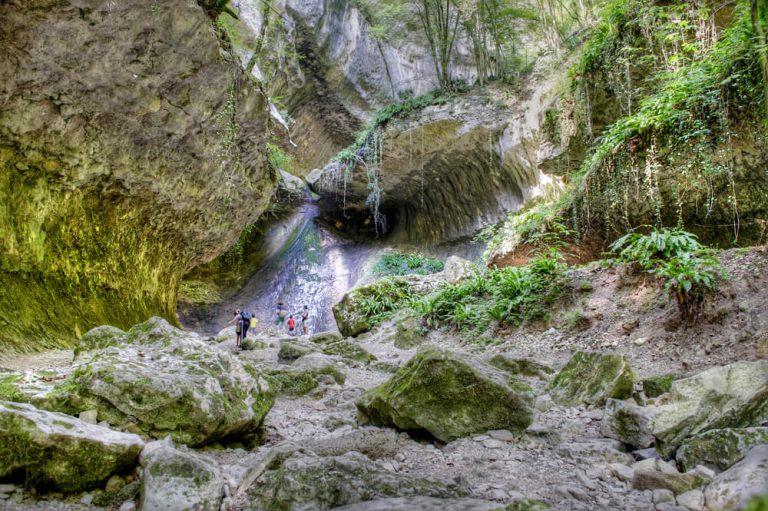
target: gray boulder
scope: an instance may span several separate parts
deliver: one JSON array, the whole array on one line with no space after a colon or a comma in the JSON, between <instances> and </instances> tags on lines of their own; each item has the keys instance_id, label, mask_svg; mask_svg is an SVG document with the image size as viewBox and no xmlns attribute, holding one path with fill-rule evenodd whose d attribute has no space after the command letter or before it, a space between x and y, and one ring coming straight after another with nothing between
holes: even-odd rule
<instances>
[{"instance_id":1,"label":"gray boulder","mask_svg":"<svg viewBox=\"0 0 768 511\"><path fill-rule=\"evenodd\" d=\"M634 375L625 357L612 353L580 352L575 353L569 361L558 373L550 385L549 390L553 400L561 405L574 405L582 403L594 405L602 405L608 398L626 399L631 396L634 380Z\"/></svg>"},{"instance_id":2,"label":"gray boulder","mask_svg":"<svg viewBox=\"0 0 768 511\"><path fill-rule=\"evenodd\" d=\"M659 442L660 452L664 455L669 455L690 436L712 429L752 427L759 426L768 419L768 360L750 362L738 362L726 366L714 367L692 377L674 381L669 392L660 397L658 405L655 410L653 422L653 433Z\"/></svg>"},{"instance_id":3,"label":"gray boulder","mask_svg":"<svg viewBox=\"0 0 768 511\"><path fill-rule=\"evenodd\" d=\"M487 430L500 429L522 432L532 423L533 417L534 396L531 388L524 384L510 379L508 374L478 360L449 351L432 348L427 348L418 353L386 382L365 392L356 402L361 420L378 425L389 425L404 429L424 429L440 440L447 441Z\"/></svg>"},{"instance_id":4,"label":"gray boulder","mask_svg":"<svg viewBox=\"0 0 768 511\"><path fill-rule=\"evenodd\" d=\"M681 445L676 454L677 461L686 470L699 465L704 465L721 470L726 470L745 456L752 447L761 444L768 444L768 427L757 427L753 428L743 428L710 430L696 435L688 439Z\"/></svg>"},{"instance_id":5,"label":"gray boulder","mask_svg":"<svg viewBox=\"0 0 768 511\"><path fill-rule=\"evenodd\" d=\"M349 452L340 456L320 457L313 454L297 452L282 462L278 468L264 472L246 491L248 508L269 511L304 511L334 509L338 507L389 497L425 496L447 498L466 495L466 489L454 481L421 478L389 471L377 465L364 455L356 452Z\"/></svg>"},{"instance_id":6,"label":"gray boulder","mask_svg":"<svg viewBox=\"0 0 768 511\"><path fill-rule=\"evenodd\" d=\"M116 473L129 470L134 466L144 443L137 435L123 433L87 423L65 414L40 410L28 404L0 402L0 479L18 470L24 470L30 483L52 484L64 491L75 492L100 486Z\"/></svg>"},{"instance_id":7,"label":"gray boulder","mask_svg":"<svg viewBox=\"0 0 768 511\"><path fill-rule=\"evenodd\" d=\"M711 511L735 511L743 508L752 497L765 494L768 490L768 445L761 445L751 449L743 459L725 471L715 477L705 490L705 497L707 508Z\"/></svg>"},{"instance_id":8,"label":"gray boulder","mask_svg":"<svg viewBox=\"0 0 768 511\"><path fill-rule=\"evenodd\" d=\"M679 472L675 466L660 459L650 459L637 463L634 467L632 483L633 488L640 490L668 490L676 495L682 494L704 485L713 477L714 473L708 469L702 467L683 473Z\"/></svg>"},{"instance_id":9,"label":"gray boulder","mask_svg":"<svg viewBox=\"0 0 768 511\"><path fill-rule=\"evenodd\" d=\"M638 448L646 448L653 444L654 438L651 432L653 412L650 408L639 406L633 402L613 399L607 399L600 432L606 437L615 439Z\"/></svg>"},{"instance_id":10,"label":"gray boulder","mask_svg":"<svg viewBox=\"0 0 768 511\"><path fill-rule=\"evenodd\" d=\"M280 342L280 346L278 354L278 360L285 363L287 362L291 362L307 354L319 351L318 346L298 339L282 339Z\"/></svg>"},{"instance_id":11,"label":"gray boulder","mask_svg":"<svg viewBox=\"0 0 768 511\"><path fill-rule=\"evenodd\" d=\"M545 364L529 358L514 358L503 354L499 354L494 356L489 360L489 364L493 366L516 375L535 377L545 380L549 378L554 373L553 369Z\"/></svg>"},{"instance_id":12,"label":"gray boulder","mask_svg":"<svg viewBox=\"0 0 768 511\"><path fill-rule=\"evenodd\" d=\"M346 377L337 358L320 353L309 353L298 358L290 365L263 369L269 380L273 390L278 394L292 396L299 396L304 395L318 387L318 380L329 377L338 384L344 384Z\"/></svg>"},{"instance_id":13,"label":"gray boulder","mask_svg":"<svg viewBox=\"0 0 768 511\"><path fill-rule=\"evenodd\" d=\"M114 345L82 353L75 359L73 375L52 390L46 406L68 412L77 412L94 409L98 411L98 419L116 427L139 430L155 439L170 435L175 441L192 445L227 436L251 434L259 428L275 398L267 382L258 373L250 374L236 357L205 342L199 336L176 329L160 318L152 318L147 322L133 327Z\"/></svg>"},{"instance_id":14,"label":"gray boulder","mask_svg":"<svg viewBox=\"0 0 768 511\"><path fill-rule=\"evenodd\" d=\"M141 453L140 460L143 470L141 489L141 511L185 511L189 510L210 511L218 511L224 494L224 481L218 465L212 458L190 450L185 447L176 448L168 436L165 440L148 443Z\"/></svg>"}]
</instances>

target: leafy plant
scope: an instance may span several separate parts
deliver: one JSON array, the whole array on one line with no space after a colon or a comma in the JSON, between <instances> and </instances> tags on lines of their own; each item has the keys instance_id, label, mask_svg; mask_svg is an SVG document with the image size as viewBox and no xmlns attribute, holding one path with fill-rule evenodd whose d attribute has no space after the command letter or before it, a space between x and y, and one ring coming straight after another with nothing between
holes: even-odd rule
<instances>
[{"instance_id":1,"label":"leafy plant","mask_svg":"<svg viewBox=\"0 0 768 511\"><path fill-rule=\"evenodd\" d=\"M557 251L533 259L527 266L491 269L458 283L444 285L435 293L412 303L412 307L427 319L427 323L433 327L448 326L461 331L484 332L494 320L503 325L517 326L529 321L548 318L549 309L563 294L568 287L565 275L566 265Z\"/></svg>"},{"instance_id":2,"label":"leafy plant","mask_svg":"<svg viewBox=\"0 0 768 511\"><path fill-rule=\"evenodd\" d=\"M682 318L689 324L693 323L705 292L716 288L718 276L726 276L713 250L702 247L695 235L681 229L653 229L649 234L629 233L612 244L610 248L618 257L610 262L614 264L620 262L629 263L650 274L658 276L663 280L665 289L675 296Z\"/></svg>"},{"instance_id":3,"label":"leafy plant","mask_svg":"<svg viewBox=\"0 0 768 511\"><path fill-rule=\"evenodd\" d=\"M443 262L435 258L418 254L391 253L383 255L376 263L373 269L374 275L387 276L398 276L410 274L425 275L439 272L443 270L444 266Z\"/></svg>"},{"instance_id":4,"label":"leafy plant","mask_svg":"<svg viewBox=\"0 0 768 511\"><path fill-rule=\"evenodd\" d=\"M212 19L216 19L220 14L225 13L237 19L239 18L236 13L231 9L230 4L231 0L198 0L199 5L203 7Z\"/></svg>"},{"instance_id":5,"label":"leafy plant","mask_svg":"<svg viewBox=\"0 0 768 511\"><path fill-rule=\"evenodd\" d=\"M400 278L395 277L393 278L386 278L378 281L364 290L364 295L360 297L358 304L358 311L363 315L367 317L371 326L375 326L388 319L392 316L393 312L409 304L413 297L411 292L410 285L407 281Z\"/></svg>"}]
</instances>

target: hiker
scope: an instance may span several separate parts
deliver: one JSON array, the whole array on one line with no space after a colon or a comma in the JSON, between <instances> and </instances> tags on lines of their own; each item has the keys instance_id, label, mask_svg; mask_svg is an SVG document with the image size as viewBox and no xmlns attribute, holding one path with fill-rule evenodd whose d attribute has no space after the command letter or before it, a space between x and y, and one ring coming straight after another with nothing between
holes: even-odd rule
<instances>
[{"instance_id":1,"label":"hiker","mask_svg":"<svg viewBox=\"0 0 768 511\"><path fill-rule=\"evenodd\" d=\"M284 306L284 302L280 301L277 306L276 311L276 319L275 324L278 326L284 324L287 311Z\"/></svg>"},{"instance_id":2,"label":"hiker","mask_svg":"<svg viewBox=\"0 0 768 511\"><path fill-rule=\"evenodd\" d=\"M293 335L295 334L296 320L295 320L293 315L290 315L287 323L288 329L289 334Z\"/></svg>"},{"instance_id":3,"label":"hiker","mask_svg":"<svg viewBox=\"0 0 768 511\"><path fill-rule=\"evenodd\" d=\"M308 335L309 320L309 313L307 305L304 305L300 315L301 323L302 335Z\"/></svg>"},{"instance_id":4,"label":"hiker","mask_svg":"<svg viewBox=\"0 0 768 511\"><path fill-rule=\"evenodd\" d=\"M253 319L253 314L249 312L245 311L241 311L240 315L241 329L241 333L240 340L237 344L237 348L241 346L241 342L247 337L247 331L251 325L252 317Z\"/></svg>"},{"instance_id":5,"label":"hiker","mask_svg":"<svg viewBox=\"0 0 768 511\"><path fill-rule=\"evenodd\" d=\"M226 325L230 325L235 322L236 330L236 346L240 346L242 338L242 323L241 310L236 308L233 318Z\"/></svg>"}]
</instances>

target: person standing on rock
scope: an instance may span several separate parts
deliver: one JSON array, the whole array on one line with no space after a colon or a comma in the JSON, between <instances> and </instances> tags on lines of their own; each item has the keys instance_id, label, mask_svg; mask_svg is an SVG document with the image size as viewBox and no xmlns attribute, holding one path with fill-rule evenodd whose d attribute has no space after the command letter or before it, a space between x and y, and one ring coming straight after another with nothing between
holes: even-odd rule
<instances>
[{"instance_id":1,"label":"person standing on rock","mask_svg":"<svg viewBox=\"0 0 768 511\"><path fill-rule=\"evenodd\" d=\"M236 346L240 346L242 338L242 323L241 309L236 309L234 316L227 324L228 326L235 322L236 330Z\"/></svg>"},{"instance_id":2,"label":"person standing on rock","mask_svg":"<svg viewBox=\"0 0 768 511\"><path fill-rule=\"evenodd\" d=\"M279 327L285 323L287 312L285 308L284 304L281 300L277 305L276 312L276 319L275 324Z\"/></svg>"},{"instance_id":3,"label":"person standing on rock","mask_svg":"<svg viewBox=\"0 0 768 511\"><path fill-rule=\"evenodd\" d=\"M241 331L240 341L237 342L238 349L241 345L241 343L247 336L247 332L249 327L250 327L252 315L251 312L243 311L240 313Z\"/></svg>"},{"instance_id":4,"label":"person standing on rock","mask_svg":"<svg viewBox=\"0 0 768 511\"><path fill-rule=\"evenodd\" d=\"M295 320L293 315L290 315L288 321L287 325L288 327L288 331L290 335L295 335L296 320Z\"/></svg>"},{"instance_id":5,"label":"person standing on rock","mask_svg":"<svg viewBox=\"0 0 768 511\"><path fill-rule=\"evenodd\" d=\"M301 319L301 325L302 335L308 335L309 319L309 313L307 305L304 305L300 315Z\"/></svg>"}]
</instances>

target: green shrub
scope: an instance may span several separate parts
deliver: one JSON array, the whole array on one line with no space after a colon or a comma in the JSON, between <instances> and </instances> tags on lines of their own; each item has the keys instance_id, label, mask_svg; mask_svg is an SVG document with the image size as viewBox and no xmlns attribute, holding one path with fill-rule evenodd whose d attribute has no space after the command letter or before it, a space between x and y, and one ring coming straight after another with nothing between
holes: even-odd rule
<instances>
[{"instance_id":1,"label":"green shrub","mask_svg":"<svg viewBox=\"0 0 768 511\"><path fill-rule=\"evenodd\" d=\"M494 320L503 325L517 326L529 321L548 318L550 307L561 297L568 287L565 275L566 266L562 261L562 256L555 252L535 258L527 266L498 269L491 269L459 283L443 285L435 293L413 303L412 307L426 318L431 327L448 326L461 331L484 332Z\"/></svg>"},{"instance_id":2,"label":"green shrub","mask_svg":"<svg viewBox=\"0 0 768 511\"><path fill-rule=\"evenodd\" d=\"M405 280L397 278L384 278L365 288L364 293L360 298L357 306L360 314L367 317L371 328L390 318L394 311L406 306L412 301L413 297L410 284Z\"/></svg>"},{"instance_id":3,"label":"green shrub","mask_svg":"<svg viewBox=\"0 0 768 511\"><path fill-rule=\"evenodd\" d=\"M725 274L713 251L702 246L695 235L683 230L653 229L649 234L629 233L612 244L610 250L619 256L610 263L622 262L631 264L643 271L661 278L665 288L675 296L681 316L689 324L693 322L705 292L716 289L718 275L725 278Z\"/></svg>"},{"instance_id":4,"label":"green shrub","mask_svg":"<svg viewBox=\"0 0 768 511\"><path fill-rule=\"evenodd\" d=\"M374 274L380 276L400 276L410 274L425 275L435 273L442 271L444 267L444 263L437 259L419 254L392 253L383 255L377 262L372 270Z\"/></svg>"}]
</instances>

